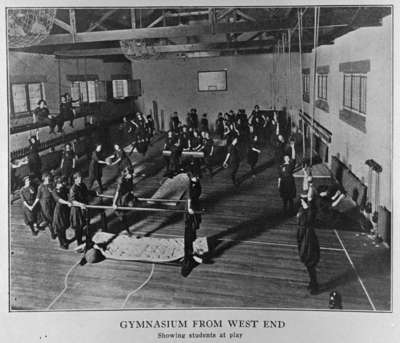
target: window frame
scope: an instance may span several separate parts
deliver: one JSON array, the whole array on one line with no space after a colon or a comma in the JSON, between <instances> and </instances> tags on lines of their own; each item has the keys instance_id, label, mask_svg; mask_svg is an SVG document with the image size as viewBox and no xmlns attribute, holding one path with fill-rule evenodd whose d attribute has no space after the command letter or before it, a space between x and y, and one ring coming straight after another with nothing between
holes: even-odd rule
<instances>
[{"instance_id":1,"label":"window frame","mask_svg":"<svg viewBox=\"0 0 400 343\"><path fill-rule=\"evenodd\" d=\"M302 81L303 93L302 95L303 99L309 99L310 95L310 74L308 73L302 73Z\"/></svg>"},{"instance_id":2,"label":"window frame","mask_svg":"<svg viewBox=\"0 0 400 343\"><path fill-rule=\"evenodd\" d=\"M367 114L367 73L343 73L343 100L342 104L344 109L358 114L365 117ZM358 91L358 104L355 108L353 105L354 100L353 93L354 91ZM350 78L350 96L348 92L346 97L346 91L348 90L346 86L346 78ZM358 90L356 86L352 87L356 83L358 83Z\"/></svg>"},{"instance_id":3,"label":"window frame","mask_svg":"<svg viewBox=\"0 0 400 343\"><path fill-rule=\"evenodd\" d=\"M320 100L327 102L328 100L327 86L328 84L328 74L326 73L318 73L317 76L317 99Z\"/></svg>"},{"instance_id":4,"label":"window frame","mask_svg":"<svg viewBox=\"0 0 400 343\"><path fill-rule=\"evenodd\" d=\"M11 117L13 118L17 118L29 116L34 111L36 107L35 108L31 108L31 98L29 89L29 85L39 84L40 86L40 99L46 100L45 97L45 93L44 82L14 82L10 84L10 93ZM15 110L15 105L14 101L15 101L13 94L13 86L16 85L23 85L25 90L26 110L27 111L23 111L17 112Z\"/></svg>"}]
</instances>

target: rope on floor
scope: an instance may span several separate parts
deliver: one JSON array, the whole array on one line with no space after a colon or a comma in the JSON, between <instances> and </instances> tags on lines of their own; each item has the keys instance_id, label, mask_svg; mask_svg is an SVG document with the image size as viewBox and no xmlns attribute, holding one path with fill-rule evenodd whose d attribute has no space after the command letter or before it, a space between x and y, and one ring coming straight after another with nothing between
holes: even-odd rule
<instances>
[{"instance_id":1,"label":"rope on floor","mask_svg":"<svg viewBox=\"0 0 400 343\"><path fill-rule=\"evenodd\" d=\"M130 297L136 293L146 285L151 279L154 273L155 265L153 262L152 267L152 268L149 275L145 281L137 288L129 293L126 297L121 307L121 309L125 308L126 305Z\"/></svg>"}]
</instances>

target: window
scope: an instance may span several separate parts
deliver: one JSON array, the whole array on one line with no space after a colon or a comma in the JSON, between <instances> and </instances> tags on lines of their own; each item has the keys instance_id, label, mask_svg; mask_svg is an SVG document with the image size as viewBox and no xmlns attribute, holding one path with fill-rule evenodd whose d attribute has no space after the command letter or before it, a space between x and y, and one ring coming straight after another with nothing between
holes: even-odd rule
<instances>
[{"instance_id":1,"label":"window","mask_svg":"<svg viewBox=\"0 0 400 343\"><path fill-rule=\"evenodd\" d=\"M128 97L128 80L114 80L112 81L113 91L113 98L120 99Z\"/></svg>"},{"instance_id":2,"label":"window","mask_svg":"<svg viewBox=\"0 0 400 343\"><path fill-rule=\"evenodd\" d=\"M80 102L85 103L94 103L99 102L106 101L106 81L89 80L91 81L73 81L71 85L71 96L74 101L80 98ZM79 106L79 102L73 102L73 106Z\"/></svg>"},{"instance_id":3,"label":"window","mask_svg":"<svg viewBox=\"0 0 400 343\"><path fill-rule=\"evenodd\" d=\"M367 78L365 74L361 74L345 73L344 75L343 100L343 104L344 108L357 112L364 115L366 114L366 96Z\"/></svg>"},{"instance_id":4,"label":"window","mask_svg":"<svg viewBox=\"0 0 400 343\"><path fill-rule=\"evenodd\" d=\"M43 83L37 83L15 84L11 84L11 91L13 110L14 115L20 114L24 114L34 110L38 105L38 100L45 99Z\"/></svg>"},{"instance_id":5,"label":"window","mask_svg":"<svg viewBox=\"0 0 400 343\"><path fill-rule=\"evenodd\" d=\"M318 74L317 77L317 84L318 90L317 95L318 99L324 100L327 101L327 86L328 74Z\"/></svg>"},{"instance_id":6,"label":"window","mask_svg":"<svg viewBox=\"0 0 400 343\"><path fill-rule=\"evenodd\" d=\"M302 75L303 85L303 98L305 101L309 101L310 91L310 74L304 74Z\"/></svg>"},{"instance_id":7,"label":"window","mask_svg":"<svg viewBox=\"0 0 400 343\"><path fill-rule=\"evenodd\" d=\"M227 73L226 69L221 71L202 71L198 72L198 91L227 91Z\"/></svg>"}]
</instances>

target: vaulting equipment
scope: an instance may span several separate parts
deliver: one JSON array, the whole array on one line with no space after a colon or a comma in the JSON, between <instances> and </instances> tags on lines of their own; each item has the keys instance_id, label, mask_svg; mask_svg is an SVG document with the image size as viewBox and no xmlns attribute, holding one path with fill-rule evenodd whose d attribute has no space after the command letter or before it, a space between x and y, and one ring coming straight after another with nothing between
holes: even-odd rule
<instances>
[{"instance_id":1,"label":"vaulting equipment","mask_svg":"<svg viewBox=\"0 0 400 343\"><path fill-rule=\"evenodd\" d=\"M164 199L175 200L177 201L182 199L183 195L187 192L189 185L189 176L185 173L181 173L172 178L167 178L158 190L154 194L151 198L154 199ZM177 203L169 202L168 205L173 205L174 207ZM151 201L147 202L151 204Z\"/></svg>"},{"instance_id":2,"label":"vaulting equipment","mask_svg":"<svg viewBox=\"0 0 400 343\"><path fill-rule=\"evenodd\" d=\"M171 262L179 260L184 257L184 238L169 238L139 237L124 235L118 235L102 232L98 232L93 236L92 240L94 244L94 249L100 251L105 258L118 260L147 262L160 263ZM196 239L193 244L194 253L200 256L209 251L208 245L206 236Z\"/></svg>"}]
</instances>

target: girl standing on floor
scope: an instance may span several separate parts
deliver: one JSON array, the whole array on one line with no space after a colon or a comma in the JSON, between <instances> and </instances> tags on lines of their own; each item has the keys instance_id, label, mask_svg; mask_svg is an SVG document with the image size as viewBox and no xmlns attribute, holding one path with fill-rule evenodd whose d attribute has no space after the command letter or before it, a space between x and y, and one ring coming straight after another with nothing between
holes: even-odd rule
<instances>
[{"instance_id":1,"label":"girl standing on floor","mask_svg":"<svg viewBox=\"0 0 400 343\"><path fill-rule=\"evenodd\" d=\"M72 183L72 176L76 166L76 163L77 157L75 153L72 149L72 147L70 143L65 144L65 149L62 156L61 163L60 167L62 176L66 177L66 181L70 186Z\"/></svg>"},{"instance_id":2,"label":"girl standing on floor","mask_svg":"<svg viewBox=\"0 0 400 343\"><path fill-rule=\"evenodd\" d=\"M256 165L258 161L259 155L261 152L260 148L259 150L258 136L254 135L249 145L248 150L247 157L247 161L251 169L252 176L255 177L255 165Z\"/></svg>"},{"instance_id":3,"label":"girl standing on floor","mask_svg":"<svg viewBox=\"0 0 400 343\"><path fill-rule=\"evenodd\" d=\"M68 195L67 180L64 176L56 179L55 185L55 189L53 190L52 195L56 204L55 206L53 220L53 227L59 239L60 247L64 249L68 249L68 242L66 238L66 231L70 224L70 208L72 205L72 203L68 201Z\"/></svg>"},{"instance_id":4,"label":"girl standing on floor","mask_svg":"<svg viewBox=\"0 0 400 343\"><path fill-rule=\"evenodd\" d=\"M37 225L37 209L33 207L36 197L36 192L35 188L31 185L31 177L27 175L24 179L24 185L20 191L21 200L22 200L24 219L25 224L29 227L35 237L39 232Z\"/></svg>"}]
</instances>

